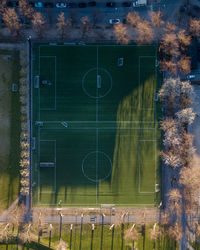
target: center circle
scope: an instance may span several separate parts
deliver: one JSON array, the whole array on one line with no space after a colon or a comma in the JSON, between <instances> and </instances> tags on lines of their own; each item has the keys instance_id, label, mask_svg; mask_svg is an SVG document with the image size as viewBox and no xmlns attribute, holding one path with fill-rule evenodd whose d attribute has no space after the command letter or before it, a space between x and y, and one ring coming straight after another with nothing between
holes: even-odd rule
<instances>
[{"instance_id":1,"label":"center circle","mask_svg":"<svg viewBox=\"0 0 200 250\"><path fill-rule=\"evenodd\" d=\"M102 98L104 97L111 91L112 87L112 78L110 74L106 69L102 68L92 68L85 73L82 79L82 87L85 94L92 98Z\"/></svg>"},{"instance_id":2,"label":"center circle","mask_svg":"<svg viewBox=\"0 0 200 250\"><path fill-rule=\"evenodd\" d=\"M82 162L82 171L84 176L91 181L96 182L103 181L109 177L111 173L112 167L112 163L110 157L105 153L101 151L92 151L94 152L89 152L84 158Z\"/></svg>"}]
</instances>

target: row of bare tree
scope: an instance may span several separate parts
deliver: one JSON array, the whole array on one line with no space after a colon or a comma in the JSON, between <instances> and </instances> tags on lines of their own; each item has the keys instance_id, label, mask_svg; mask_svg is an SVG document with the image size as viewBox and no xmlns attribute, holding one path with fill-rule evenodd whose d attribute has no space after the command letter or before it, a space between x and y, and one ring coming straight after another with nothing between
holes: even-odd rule
<instances>
[{"instance_id":1,"label":"row of bare tree","mask_svg":"<svg viewBox=\"0 0 200 250\"><path fill-rule=\"evenodd\" d=\"M126 17L127 24L119 24L114 26L114 33L117 43L127 44L131 41L134 41L139 44L150 44L154 41L160 43L159 51L161 56L160 65L161 69L171 75L184 74L188 74L190 71L190 59L188 55L188 47L190 44L192 39L200 35L200 20L195 19L191 19L189 24L186 29L182 29L178 28L175 24L169 22L165 23L162 18L162 11L154 12L149 12L149 20L146 20L139 15L136 11L128 13L127 18Z\"/></svg>"},{"instance_id":2,"label":"row of bare tree","mask_svg":"<svg viewBox=\"0 0 200 250\"><path fill-rule=\"evenodd\" d=\"M171 182L172 188L168 194L168 202L165 215L165 223L169 223L169 232L171 232L171 236L178 240L182 238L185 233L188 233L191 226L195 234L194 223L190 224L187 220L189 217L185 215L190 215L195 214L198 206L197 193L200 187L200 174L199 167L200 159L195 153L195 149L193 145L193 135L188 133L188 125L192 124L195 118L195 113L191 107L193 94L193 88L189 81L182 81L178 78L167 78L164 82L159 94L163 104L166 115L161 124L161 128L164 132L163 139L163 151L160 153L164 163L174 169L174 176Z\"/></svg>"},{"instance_id":3,"label":"row of bare tree","mask_svg":"<svg viewBox=\"0 0 200 250\"><path fill-rule=\"evenodd\" d=\"M29 87L28 80L28 65L27 54L25 50L20 50L20 64L21 68L20 73L20 86L19 91L20 95L21 111L21 130L20 141L21 149L20 170L20 194L23 195L28 195L29 193L30 177L30 149L29 138L28 117L28 113L29 109L28 104L29 103L28 96L28 85Z\"/></svg>"}]
</instances>

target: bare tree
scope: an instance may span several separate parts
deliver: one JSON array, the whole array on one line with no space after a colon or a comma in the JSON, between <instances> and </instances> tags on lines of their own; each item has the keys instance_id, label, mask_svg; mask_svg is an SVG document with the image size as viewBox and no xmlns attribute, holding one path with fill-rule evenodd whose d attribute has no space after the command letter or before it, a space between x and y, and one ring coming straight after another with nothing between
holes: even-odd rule
<instances>
[{"instance_id":1,"label":"bare tree","mask_svg":"<svg viewBox=\"0 0 200 250\"><path fill-rule=\"evenodd\" d=\"M171 32L172 33L167 33L162 36L161 47L166 54L169 55L174 56L176 57L180 55L179 46L179 45L176 34Z\"/></svg>"},{"instance_id":2,"label":"bare tree","mask_svg":"<svg viewBox=\"0 0 200 250\"><path fill-rule=\"evenodd\" d=\"M178 62L177 63L180 73L185 74L189 74L191 70L191 67L190 58L186 56L182 56Z\"/></svg>"},{"instance_id":3,"label":"bare tree","mask_svg":"<svg viewBox=\"0 0 200 250\"><path fill-rule=\"evenodd\" d=\"M188 35L187 35L185 30L181 30L177 33L179 34L177 35L180 46L181 51L182 50L185 50L185 47L189 46L191 41L191 37Z\"/></svg>"},{"instance_id":4,"label":"bare tree","mask_svg":"<svg viewBox=\"0 0 200 250\"><path fill-rule=\"evenodd\" d=\"M61 38L62 39L63 39L66 31L67 24L66 19L64 13L65 12L61 12L58 17L57 19L57 23L56 26L57 24L57 29Z\"/></svg>"},{"instance_id":5,"label":"bare tree","mask_svg":"<svg viewBox=\"0 0 200 250\"><path fill-rule=\"evenodd\" d=\"M119 24L114 26L114 34L116 38L117 42L117 43L128 44L130 40L130 36L127 30L126 26L121 23Z\"/></svg>"},{"instance_id":6,"label":"bare tree","mask_svg":"<svg viewBox=\"0 0 200 250\"><path fill-rule=\"evenodd\" d=\"M160 26L164 24L164 20L163 22L162 17L163 16L162 12L159 10L158 12L150 11L148 12L148 16L149 15L152 26L159 28Z\"/></svg>"},{"instance_id":7,"label":"bare tree","mask_svg":"<svg viewBox=\"0 0 200 250\"><path fill-rule=\"evenodd\" d=\"M175 24L168 22L167 22L165 27L164 30L166 33L172 33L177 30L177 26Z\"/></svg>"},{"instance_id":8,"label":"bare tree","mask_svg":"<svg viewBox=\"0 0 200 250\"><path fill-rule=\"evenodd\" d=\"M171 118L166 118L168 119L163 120L161 124L161 129L164 130L164 136L163 143L167 149L167 151L170 147L170 149L175 148L181 145L181 140L179 131L178 124L176 121Z\"/></svg>"},{"instance_id":9,"label":"bare tree","mask_svg":"<svg viewBox=\"0 0 200 250\"><path fill-rule=\"evenodd\" d=\"M171 149L173 150L168 150L167 152L163 152L162 150L161 155L162 159L166 165L173 167L171 168L176 168L180 166L182 161L181 157L180 156L177 151L178 150Z\"/></svg>"},{"instance_id":10,"label":"bare tree","mask_svg":"<svg viewBox=\"0 0 200 250\"><path fill-rule=\"evenodd\" d=\"M177 64L172 60L162 60L164 61L160 61L160 67L162 71L166 72L170 75L172 76L176 76L177 74Z\"/></svg>"},{"instance_id":11,"label":"bare tree","mask_svg":"<svg viewBox=\"0 0 200 250\"><path fill-rule=\"evenodd\" d=\"M168 232L169 236L173 238L178 241L182 239L183 235L183 230L182 226L179 222L175 222L175 224L170 226L169 225Z\"/></svg>"},{"instance_id":12,"label":"bare tree","mask_svg":"<svg viewBox=\"0 0 200 250\"><path fill-rule=\"evenodd\" d=\"M7 6L7 0L2 0L0 3L0 13L3 14Z\"/></svg>"},{"instance_id":13,"label":"bare tree","mask_svg":"<svg viewBox=\"0 0 200 250\"><path fill-rule=\"evenodd\" d=\"M169 105L175 105L174 101L175 99L176 98L180 96L180 87L182 83L180 80L180 78L169 78L165 79L163 84L159 92L159 96L162 102L166 102L171 104Z\"/></svg>"},{"instance_id":14,"label":"bare tree","mask_svg":"<svg viewBox=\"0 0 200 250\"><path fill-rule=\"evenodd\" d=\"M187 125L187 124L191 125L193 122L195 118L195 114L192 108L186 108L184 109L183 109L176 113L176 116L179 121L180 122Z\"/></svg>"},{"instance_id":15,"label":"bare tree","mask_svg":"<svg viewBox=\"0 0 200 250\"><path fill-rule=\"evenodd\" d=\"M128 13L126 18L127 22L127 23L131 25L132 29L135 29L138 23L141 22L141 18L138 12L134 11L135 12L130 12Z\"/></svg>"},{"instance_id":16,"label":"bare tree","mask_svg":"<svg viewBox=\"0 0 200 250\"><path fill-rule=\"evenodd\" d=\"M175 189L171 189L168 194L169 202L169 204L170 202L169 207L172 213L174 212L178 215L180 215L181 210L182 196L180 193L180 191L178 189L174 188Z\"/></svg>"},{"instance_id":17,"label":"bare tree","mask_svg":"<svg viewBox=\"0 0 200 250\"><path fill-rule=\"evenodd\" d=\"M18 19L19 17L14 8L8 8L7 10L6 8L3 14L3 19L9 31L14 35L19 35L20 28L22 27L21 22L20 24Z\"/></svg>"},{"instance_id":18,"label":"bare tree","mask_svg":"<svg viewBox=\"0 0 200 250\"><path fill-rule=\"evenodd\" d=\"M75 24L76 24L78 19L78 15L76 10L70 10L70 17L72 26L73 28Z\"/></svg>"},{"instance_id":19,"label":"bare tree","mask_svg":"<svg viewBox=\"0 0 200 250\"><path fill-rule=\"evenodd\" d=\"M174 136L177 136L178 128L178 123L175 119L169 118L168 117L166 118L165 119L161 121L161 129L165 132L169 130L170 130L173 135L174 133Z\"/></svg>"},{"instance_id":20,"label":"bare tree","mask_svg":"<svg viewBox=\"0 0 200 250\"><path fill-rule=\"evenodd\" d=\"M189 81L183 81L181 85L181 90L180 101L181 109L184 109L191 106L192 103L193 105L193 93L194 95L193 87L190 83Z\"/></svg>"},{"instance_id":21,"label":"bare tree","mask_svg":"<svg viewBox=\"0 0 200 250\"><path fill-rule=\"evenodd\" d=\"M138 241L140 234L135 228L135 224L134 223L132 227L127 229L128 230L125 230L124 234L124 238L127 243L132 242L132 249L134 249L134 245L135 241Z\"/></svg>"},{"instance_id":22,"label":"bare tree","mask_svg":"<svg viewBox=\"0 0 200 250\"><path fill-rule=\"evenodd\" d=\"M85 16L81 18L82 28L82 38L84 38L86 33L86 31L87 33L90 27L90 20L88 16Z\"/></svg>"},{"instance_id":23,"label":"bare tree","mask_svg":"<svg viewBox=\"0 0 200 250\"><path fill-rule=\"evenodd\" d=\"M19 3L19 10L20 14L24 16L26 18L31 19L33 15L34 11L34 10L30 5L28 1L24 0L20 0Z\"/></svg>"},{"instance_id":24,"label":"bare tree","mask_svg":"<svg viewBox=\"0 0 200 250\"><path fill-rule=\"evenodd\" d=\"M100 11L97 9L96 9L92 11L92 17L93 27L95 27L100 18Z\"/></svg>"},{"instance_id":25,"label":"bare tree","mask_svg":"<svg viewBox=\"0 0 200 250\"><path fill-rule=\"evenodd\" d=\"M38 36L42 36L44 31L44 26L46 22L44 18L40 12L35 12L37 13L34 13L32 22L34 30L40 35Z\"/></svg>"},{"instance_id":26,"label":"bare tree","mask_svg":"<svg viewBox=\"0 0 200 250\"><path fill-rule=\"evenodd\" d=\"M194 154L190 162L189 167L183 167L180 172L180 176L179 183L187 188L190 193L195 195L196 193L195 191L199 190L200 186L199 177L200 179L200 159L198 155L196 154Z\"/></svg>"},{"instance_id":27,"label":"bare tree","mask_svg":"<svg viewBox=\"0 0 200 250\"><path fill-rule=\"evenodd\" d=\"M139 22L136 27L137 33L138 35L136 39L139 44L151 44L153 42L154 36L153 29L151 27L149 22L144 20L140 22Z\"/></svg>"},{"instance_id":28,"label":"bare tree","mask_svg":"<svg viewBox=\"0 0 200 250\"><path fill-rule=\"evenodd\" d=\"M198 37L200 34L200 20L195 19L191 19L190 22L190 29L189 27L190 32L193 37Z\"/></svg>"}]
</instances>

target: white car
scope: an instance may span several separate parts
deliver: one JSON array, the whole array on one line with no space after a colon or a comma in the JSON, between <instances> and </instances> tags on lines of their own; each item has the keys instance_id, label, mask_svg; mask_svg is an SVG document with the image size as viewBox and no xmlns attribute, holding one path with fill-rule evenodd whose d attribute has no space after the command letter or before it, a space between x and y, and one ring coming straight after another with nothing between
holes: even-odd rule
<instances>
[{"instance_id":1,"label":"white car","mask_svg":"<svg viewBox=\"0 0 200 250\"><path fill-rule=\"evenodd\" d=\"M136 1L132 3L133 7L137 7L138 5L138 1Z\"/></svg>"},{"instance_id":2,"label":"white car","mask_svg":"<svg viewBox=\"0 0 200 250\"><path fill-rule=\"evenodd\" d=\"M56 2L56 7L59 8L66 8L67 6L67 4L62 2L58 2L57 4Z\"/></svg>"},{"instance_id":3,"label":"white car","mask_svg":"<svg viewBox=\"0 0 200 250\"><path fill-rule=\"evenodd\" d=\"M120 19L109 19L109 23L112 24L119 24L120 23Z\"/></svg>"},{"instance_id":4,"label":"white car","mask_svg":"<svg viewBox=\"0 0 200 250\"><path fill-rule=\"evenodd\" d=\"M188 80L196 78L195 77L195 75L189 75L186 77Z\"/></svg>"}]
</instances>

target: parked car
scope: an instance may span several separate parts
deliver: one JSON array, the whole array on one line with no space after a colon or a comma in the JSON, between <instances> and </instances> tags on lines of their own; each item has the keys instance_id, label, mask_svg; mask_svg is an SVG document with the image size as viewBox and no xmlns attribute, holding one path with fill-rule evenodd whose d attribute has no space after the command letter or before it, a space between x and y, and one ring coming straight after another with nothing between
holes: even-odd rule
<instances>
[{"instance_id":1,"label":"parked car","mask_svg":"<svg viewBox=\"0 0 200 250\"><path fill-rule=\"evenodd\" d=\"M31 20L29 19L24 19L20 17L18 18L18 22L22 24L27 25L31 24Z\"/></svg>"},{"instance_id":2,"label":"parked car","mask_svg":"<svg viewBox=\"0 0 200 250\"><path fill-rule=\"evenodd\" d=\"M33 2L29 2L29 3L31 7L35 7L35 3Z\"/></svg>"},{"instance_id":3,"label":"parked car","mask_svg":"<svg viewBox=\"0 0 200 250\"><path fill-rule=\"evenodd\" d=\"M195 75L189 75L186 77L188 80L196 78L195 77Z\"/></svg>"},{"instance_id":4,"label":"parked car","mask_svg":"<svg viewBox=\"0 0 200 250\"><path fill-rule=\"evenodd\" d=\"M88 6L92 7L96 6L96 2L94 1L90 1L92 2L88 2Z\"/></svg>"},{"instance_id":5,"label":"parked car","mask_svg":"<svg viewBox=\"0 0 200 250\"><path fill-rule=\"evenodd\" d=\"M136 1L132 3L133 7L137 7L138 5L138 1Z\"/></svg>"},{"instance_id":6,"label":"parked car","mask_svg":"<svg viewBox=\"0 0 200 250\"><path fill-rule=\"evenodd\" d=\"M14 7L14 3L10 1L7 2L7 7Z\"/></svg>"},{"instance_id":7,"label":"parked car","mask_svg":"<svg viewBox=\"0 0 200 250\"><path fill-rule=\"evenodd\" d=\"M43 3L41 2L36 2L35 5L35 7L39 8L43 7Z\"/></svg>"},{"instance_id":8,"label":"parked car","mask_svg":"<svg viewBox=\"0 0 200 250\"><path fill-rule=\"evenodd\" d=\"M131 7L131 2L123 2L122 5L124 7Z\"/></svg>"},{"instance_id":9,"label":"parked car","mask_svg":"<svg viewBox=\"0 0 200 250\"><path fill-rule=\"evenodd\" d=\"M84 8L88 5L87 4L83 2L78 4L79 8Z\"/></svg>"},{"instance_id":10,"label":"parked car","mask_svg":"<svg viewBox=\"0 0 200 250\"><path fill-rule=\"evenodd\" d=\"M67 4L62 2L58 2L57 4L56 2L56 7L59 8L66 8L67 6Z\"/></svg>"},{"instance_id":11,"label":"parked car","mask_svg":"<svg viewBox=\"0 0 200 250\"><path fill-rule=\"evenodd\" d=\"M49 8L53 8L54 6L55 5L51 2L45 2L44 5L44 7Z\"/></svg>"},{"instance_id":12,"label":"parked car","mask_svg":"<svg viewBox=\"0 0 200 250\"><path fill-rule=\"evenodd\" d=\"M108 7L115 7L115 3L113 2L107 2L106 5Z\"/></svg>"},{"instance_id":13,"label":"parked car","mask_svg":"<svg viewBox=\"0 0 200 250\"><path fill-rule=\"evenodd\" d=\"M112 24L119 24L120 23L120 19L109 19L109 23Z\"/></svg>"},{"instance_id":14,"label":"parked car","mask_svg":"<svg viewBox=\"0 0 200 250\"><path fill-rule=\"evenodd\" d=\"M67 7L70 8L76 8L77 6L77 4L72 2L71 2L67 4Z\"/></svg>"},{"instance_id":15,"label":"parked car","mask_svg":"<svg viewBox=\"0 0 200 250\"><path fill-rule=\"evenodd\" d=\"M127 23L127 19L125 18L123 18L122 23L125 24Z\"/></svg>"}]
</instances>

